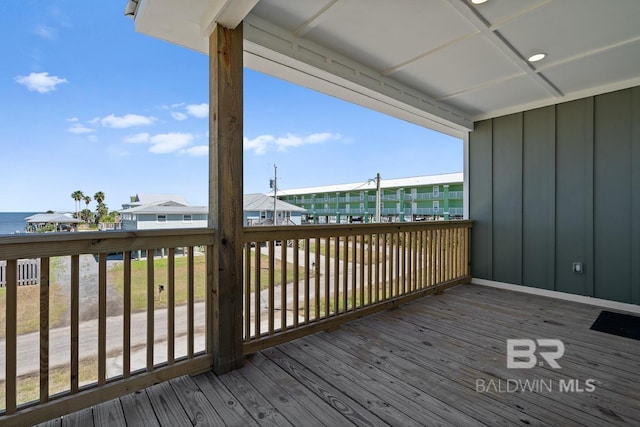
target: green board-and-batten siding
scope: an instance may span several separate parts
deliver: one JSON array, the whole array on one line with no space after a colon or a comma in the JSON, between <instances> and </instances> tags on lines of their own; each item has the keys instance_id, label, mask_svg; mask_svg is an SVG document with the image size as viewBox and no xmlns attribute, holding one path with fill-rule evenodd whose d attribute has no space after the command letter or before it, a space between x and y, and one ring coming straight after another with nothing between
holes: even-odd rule
<instances>
[{"instance_id":1,"label":"green board-and-batten siding","mask_svg":"<svg viewBox=\"0 0 640 427\"><path fill-rule=\"evenodd\" d=\"M628 89L478 122L469 138L470 218L475 221L472 233L472 273L474 277L636 304L640 304L640 87ZM581 275L572 271L572 262L583 262L584 271Z\"/></svg>"}]
</instances>

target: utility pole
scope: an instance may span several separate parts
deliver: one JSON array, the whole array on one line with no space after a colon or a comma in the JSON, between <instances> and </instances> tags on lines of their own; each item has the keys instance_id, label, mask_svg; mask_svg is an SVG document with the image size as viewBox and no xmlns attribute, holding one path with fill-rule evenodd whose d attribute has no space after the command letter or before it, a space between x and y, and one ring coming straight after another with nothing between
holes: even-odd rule
<instances>
[{"instance_id":1,"label":"utility pole","mask_svg":"<svg viewBox=\"0 0 640 427\"><path fill-rule=\"evenodd\" d=\"M381 183L381 177L380 173L377 173L376 178L376 208L375 212L376 218L376 223L380 223L380 219L381 209L380 205L381 199L380 191Z\"/></svg>"},{"instance_id":2,"label":"utility pole","mask_svg":"<svg viewBox=\"0 0 640 427\"><path fill-rule=\"evenodd\" d=\"M274 164L274 178L271 182L271 187L272 187L274 191L273 220L273 226L277 225L277 165Z\"/></svg>"}]
</instances>

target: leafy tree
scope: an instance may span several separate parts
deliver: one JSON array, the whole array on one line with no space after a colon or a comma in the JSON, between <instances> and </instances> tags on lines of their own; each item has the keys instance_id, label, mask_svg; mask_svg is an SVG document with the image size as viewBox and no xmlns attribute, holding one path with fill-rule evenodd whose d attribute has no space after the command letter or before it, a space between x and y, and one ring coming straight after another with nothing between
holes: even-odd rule
<instances>
[{"instance_id":1,"label":"leafy tree","mask_svg":"<svg viewBox=\"0 0 640 427\"><path fill-rule=\"evenodd\" d=\"M87 209L83 209L83 210L79 212L80 218L81 219L87 223L91 222L93 218L93 214L91 210Z\"/></svg>"}]
</instances>

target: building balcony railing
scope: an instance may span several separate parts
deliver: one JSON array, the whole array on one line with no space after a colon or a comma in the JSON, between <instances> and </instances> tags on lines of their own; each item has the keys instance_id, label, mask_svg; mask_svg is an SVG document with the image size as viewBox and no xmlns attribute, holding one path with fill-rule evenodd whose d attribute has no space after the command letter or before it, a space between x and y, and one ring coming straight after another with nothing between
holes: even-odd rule
<instances>
[{"instance_id":1,"label":"building balcony railing","mask_svg":"<svg viewBox=\"0 0 640 427\"><path fill-rule=\"evenodd\" d=\"M215 299L213 279L216 271L214 229L182 229L130 233L118 231L4 237L0 239L0 260L6 261L6 289L0 310L4 310L6 336L0 340L0 357L6 366L0 385L0 423L33 424L116 397L171 378L210 370L220 343L213 331L213 307L224 303ZM337 326L345 322L460 283L470 282L469 253L470 221L426 223L259 227L245 228L241 236L243 248L242 294L243 312L236 315L243 321L241 341L245 355L301 336ZM26 258L40 260L40 285L19 286L18 261ZM57 304L68 296L69 323L57 318ZM29 330L25 316L33 316L34 331Z\"/></svg>"}]
</instances>

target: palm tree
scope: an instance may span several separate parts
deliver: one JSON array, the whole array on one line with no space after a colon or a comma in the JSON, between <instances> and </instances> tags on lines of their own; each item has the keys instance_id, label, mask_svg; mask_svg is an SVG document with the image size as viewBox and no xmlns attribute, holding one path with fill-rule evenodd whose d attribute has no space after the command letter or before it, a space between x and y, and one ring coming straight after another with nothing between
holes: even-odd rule
<instances>
[{"instance_id":1,"label":"palm tree","mask_svg":"<svg viewBox=\"0 0 640 427\"><path fill-rule=\"evenodd\" d=\"M99 191L94 194L94 199L98 204L102 204L103 200L104 202L105 197L104 193L101 191Z\"/></svg>"},{"instance_id":2,"label":"palm tree","mask_svg":"<svg viewBox=\"0 0 640 427\"><path fill-rule=\"evenodd\" d=\"M75 201L76 212L75 216L77 219L78 215L79 209L79 204L81 200L85 197L82 191L78 190L72 193L71 196Z\"/></svg>"},{"instance_id":3,"label":"palm tree","mask_svg":"<svg viewBox=\"0 0 640 427\"><path fill-rule=\"evenodd\" d=\"M88 209L88 205L90 204L91 200L92 200L90 196L84 196L84 198L83 199L86 205L86 209Z\"/></svg>"}]
</instances>

